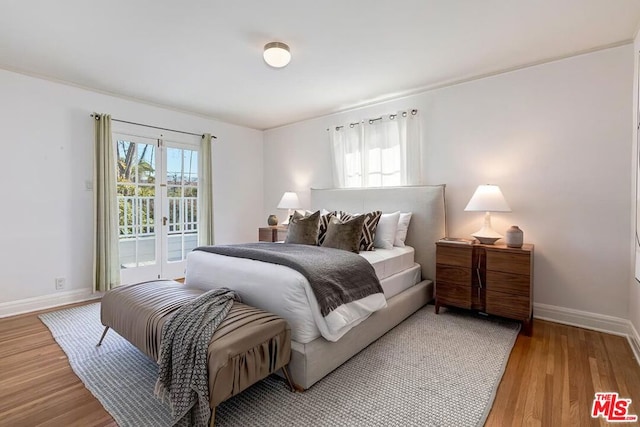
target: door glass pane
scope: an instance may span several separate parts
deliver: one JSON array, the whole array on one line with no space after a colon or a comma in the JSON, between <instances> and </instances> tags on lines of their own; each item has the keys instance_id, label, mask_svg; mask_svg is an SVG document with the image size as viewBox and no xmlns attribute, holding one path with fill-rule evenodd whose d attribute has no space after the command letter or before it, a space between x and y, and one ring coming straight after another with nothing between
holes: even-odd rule
<instances>
[{"instance_id":1,"label":"door glass pane","mask_svg":"<svg viewBox=\"0 0 640 427\"><path fill-rule=\"evenodd\" d=\"M182 151L184 150L168 147L167 150L167 185L178 185L182 184Z\"/></svg>"},{"instance_id":2,"label":"door glass pane","mask_svg":"<svg viewBox=\"0 0 640 427\"><path fill-rule=\"evenodd\" d=\"M184 172L183 170L184 184L187 185L197 185L198 157L198 152L191 150L183 150L183 158Z\"/></svg>"},{"instance_id":3,"label":"door glass pane","mask_svg":"<svg viewBox=\"0 0 640 427\"><path fill-rule=\"evenodd\" d=\"M156 148L155 144L137 143L125 140L116 140L118 176L117 174L117 195L119 210L119 243L121 268L130 268L155 264L156 260L155 209L155 163Z\"/></svg>"},{"instance_id":4,"label":"door glass pane","mask_svg":"<svg viewBox=\"0 0 640 427\"><path fill-rule=\"evenodd\" d=\"M137 169L137 176L140 183L155 183L155 145L142 144L138 144Z\"/></svg>"},{"instance_id":5,"label":"door glass pane","mask_svg":"<svg viewBox=\"0 0 640 427\"><path fill-rule=\"evenodd\" d=\"M135 182L135 171L136 163L134 160L136 156L136 144L128 141L118 140L117 143L118 169L118 182Z\"/></svg>"},{"instance_id":6,"label":"door glass pane","mask_svg":"<svg viewBox=\"0 0 640 427\"><path fill-rule=\"evenodd\" d=\"M185 259L187 254L197 246L197 213L198 155L197 151L177 148L167 147L167 187L169 218L167 230L168 236L168 248L167 261L181 261Z\"/></svg>"}]
</instances>

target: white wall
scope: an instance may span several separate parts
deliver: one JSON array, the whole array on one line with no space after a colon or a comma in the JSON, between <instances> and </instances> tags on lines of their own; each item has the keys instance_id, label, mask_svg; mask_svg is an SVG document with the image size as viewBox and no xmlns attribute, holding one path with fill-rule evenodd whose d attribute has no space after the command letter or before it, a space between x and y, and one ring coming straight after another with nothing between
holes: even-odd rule
<instances>
[{"instance_id":1,"label":"white wall","mask_svg":"<svg viewBox=\"0 0 640 427\"><path fill-rule=\"evenodd\" d=\"M218 244L257 240L257 228L262 222L263 137L262 132L118 98L11 72L0 70L0 134L2 158L0 172L3 179L0 214L2 254L0 258L0 315L35 307L48 301L65 302L90 293L92 282L92 192L85 189L85 181L93 179L93 120L89 116L91 112L110 113L115 118L198 133L210 132L219 138L213 143L215 233ZM65 277L68 285L65 292L55 291L54 277ZM35 299L34 304L20 304L27 299Z\"/></svg>"},{"instance_id":2,"label":"white wall","mask_svg":"<svg viewBox=\"0 0 640 427\"><path fill-rule=\"evenodd\" d=\"M635 37L634 48L634 79L633 102L633 109L631 114L633 123L632 131L633 135L632 140L633 153L631 165L633 171L632 176L632 193L630 199L635 202L632 206L631 214L632 218L632 226L635 230L636 224L636 218L640 213L636 212L637 205L640 201L636 199L637 195L636 183L639 163L637 139L638 115L638 91L639 76L640 71L638 67L640 46L640 33ZM633 261L631 265L631 279L629 283L629 317L634 329L633 334L636 341L636 351L640 350L640 282L636 281L635 276L635 267L636 263L640 263L640 246L636 245L636 240L632 236L631 243L631 252Z\"/></svg>"},{"instance_id":3,"label":"white wall","mask_svg":"<svg viewBox=\"0 0 640 427\"><path fill-rule=\"evenodd\" d=\"M503 232L513 223L524 229L525 241L536 244L534 301L539 304L545 304L627 319L630 273L629 251L632 172L630 168L632 122L631 118L633 65L632 45L626 45L427 92L358 110L310 120L265 132L264 218L273 211L283 191L296 190L308 207L309 187L331 187L331 167L326 128L407 108L418 108L421 116L426 182L430 184L446 183L450 236L466 237L481 226L482 214L462 211L478 184L489 183L499 184L513 211L509 214L493 214L493 226Z\"/></svg>"}]
</instances>

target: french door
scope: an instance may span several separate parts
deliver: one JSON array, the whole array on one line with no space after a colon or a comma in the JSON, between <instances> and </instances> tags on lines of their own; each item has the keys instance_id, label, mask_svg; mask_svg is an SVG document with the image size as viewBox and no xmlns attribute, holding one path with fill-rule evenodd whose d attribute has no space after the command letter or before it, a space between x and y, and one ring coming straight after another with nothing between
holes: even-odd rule
<instances>
[{"instance_id":1,"label":"french door","mask_svg":"<svg viewBox=\"0 0 640 427\"><path fill-rule=\"evenodd\" d=\"M197 216L198 170L198 150L195 146L168 140L160 140L114 133L117 157L117 194L119 210L119 242L121 281L125 284L160 278L173 278L184 277L186 255L197 246L198 238Z\"/></svg>"}]
</instances>

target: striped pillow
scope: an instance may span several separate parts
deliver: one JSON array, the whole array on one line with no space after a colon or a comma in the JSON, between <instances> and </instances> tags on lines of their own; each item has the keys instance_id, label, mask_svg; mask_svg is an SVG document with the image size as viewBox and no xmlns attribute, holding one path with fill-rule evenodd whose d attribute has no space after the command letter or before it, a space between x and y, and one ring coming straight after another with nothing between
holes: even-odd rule
<instances>
[{"instance_id":1,"label":"striped pillow","mask_svg":"<svg viewBox=\"0 0 640 427\"><path fill-rule=\"evenodd\" d=\"M340 211L339 218L342 221L347 221L355 217L362 215L365 217L360 240L360 251L370 251L374 250L374 242L376 229L382 213L381 211L375 211L364 214L351 214L346 212Z\"/></svg>"},{"instance_id":2,"label":"striped pillow","mask_svg":"<svg viewBox=\"0 0 640 427\"><path fill-rule=\"evenodd\" d=\"M318 234L318 245L321 247L325 240L329 222L333 216L336 216L336 212L334 211L332 212L328 212L320 216Z\"/></svg>"}]
</instances>

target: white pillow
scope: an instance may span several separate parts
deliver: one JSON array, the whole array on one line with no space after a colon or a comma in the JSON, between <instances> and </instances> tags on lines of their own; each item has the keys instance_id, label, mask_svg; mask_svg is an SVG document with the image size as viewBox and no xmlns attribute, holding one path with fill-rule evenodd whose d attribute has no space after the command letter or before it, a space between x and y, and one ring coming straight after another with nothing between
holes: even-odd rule
<instances>
[{"instance_id":1,"label":"white pillow","mask_svg":"<svg viewBox=\"0 0 640 427\"><path fill-rule=\"evenodd\" d=\"M400 211L388 214L382 214L378 223L374 240L374 247L384 249L392 249L395 241L398 224L400 216Z\"/></svg>"},{"instance_id":2,"label":"white pillow","mask_svg":"<svg viewBox=\"0 0 640 427\"><path fill-rule=\"evenodd\" d=\"M405 247L405 242L409 225L411 219L412 213L411 212L407 213L400 213L395 237L394 246L401 247Z\"/></svg>"}]
</instances>

